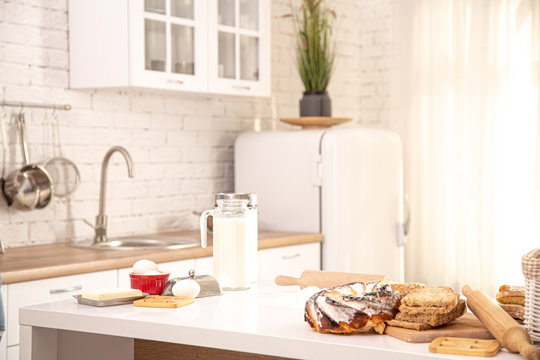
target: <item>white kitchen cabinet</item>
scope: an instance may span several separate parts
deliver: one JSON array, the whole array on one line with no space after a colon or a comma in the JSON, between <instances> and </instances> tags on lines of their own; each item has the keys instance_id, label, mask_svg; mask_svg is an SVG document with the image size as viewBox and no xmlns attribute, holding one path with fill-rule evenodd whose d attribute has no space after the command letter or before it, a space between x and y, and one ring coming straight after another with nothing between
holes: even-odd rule
<instances>
[{"instance_id":1,"label":"white kitchen cabinet","mask_svg":"<svg viewBox=\"0 0 540 360\"><path fill-rule=\"evenodd\" d=\"M321 256L320 243L305 244L260 250L258 254L258 258L259 280L274 280L277 275L286 275L299 277L303 270L319 270L321 267Z\"/></svg>"},{"instance_id":2,"label":"white kitchen cabinet","mask_svg":"<svg viewBox=\"0 0 540 360\"><path fill-rule=\"evenodd\" d=\"M71 88L140 87L205 92L207 88L207 47L206 0L128 0L119 1L97 0L92 1L69 0L70 84Z\"/></svg>"},{"instance_id":3,"label":"white kitchen cabinet","mask_svg":"<svg viewBox=\"0 0 540 360\"><path fill-rule=\"evenodd\" d=\"M195 269L195 259L189 259L187 260L175 261L171 262L163 263L158 264L160 270L170 272L170 278L179 277L187 277L189 274L189 270Z\"/></svg>"},{"instance_id":4,"label":"white kitchen cabinet","mask_svg":"<svg viewBox=\"0 0 540 360\"><path fill-rule=\"evenodd\" d=\"M208 19L209 29L208 27L209 46L208 71L210 88L212 92L240 95L270 96L270 1L264 0L208 0L209 4Z\"/></svg>"},{"instance_id":5,"label":"white kitchen cabinet","mask_svg":"<svg viewBox=\"0 0 540 360\"><path fill-rule=\"evenodd\" d=\"M270 21L269 0L226 0L122 0L118 1L98 0L89 1L79 0L69 0L70 88L115 88L136 87L177 90L195 92L263 96L270 96ZM230 25L218 24L218 11L230 6L234 14L234 23Z\"/></svg>"},{"instance_id":6,"label":"white kitchen cabinet","mask_svg":"<svg viewBox=\"0 0 540 360\"><path fill-rule=\"evenodd\" d=\"M273 281L276 276L280 274L295 276L299 276L303 270L319 270L321 267L321 256L320 243L307 244L281 247L269 249L259 250L257 255L258 265L258 280L269 280ZM213 262L212 257L195 258L195 265L196 273L200 275L208 274L213 276Z\"/></svg>"},{"instance_id":7,"label":"white kitchen cabinet","mask_svg":"<svg viewBox=\"0 0 540 360\"><path fill-rule=\"evenodd\" d=\"M19 346L17 345L15 346L11 346L7 348L7 360L19 360Z\"/></svg>"},{"instance_id":8,"label":"white kitchen cabinet","mask_svg":"<svg viewBox=\"0 0 540 360\"><path fill-rule=\"evenodd\" d=\"M4 332L4 333L1 340L0 341L0 359L4 359L7 358L6 352L7 350L7 345L6 332ZM3 307L4 315L6 314L7 298L8 291L8 287L7 285L3 285L0 287L0 291L2 295L3 303Z\"/></svg>"},{"instance_id":9,"label":"white kitchen cabinet","mask_svg":"<svg viewBox=\"0 0 540 360\"><path fill-rule=\"evenodd\" d=\"M169 278L180 277L187 277L190 269L195 269L195 259L189 259L187 260L174 261L172 262L158 263L158 267L160 271L169 272L170 274ZM123 268L118 270L118 286L124 288L129 288L131 287L129 275L132 271L132 267L128 268Z\"/></svg>"},{"instance_id":10,"label":"white kitchen cabinet","mask_svg":"<svg viewBox=\"0 0 540 360\"><path fill-rule=\"evenodd\" d=\"M20 307L72 298L72 295L81 293L83 289L90 288L113 288L117 286L117 270L104 271L86 274L81 274L17 283L9 284L8 288L6 312L7 327L6 331L8 348L19 343L19 334L18 313Z\"/></svg>"},{"instance_id":11,"label":"white kitchen cabinet","mask_svg":"<svg viewBox=\"0 0 540 360\"><path fill-rule=\"evenodd\" d=\"M203 258L196 258L195 261L195 270L197 275L209 275L213 276L213 258L211 257L205 257Z\"/></svg>"}]
</instances>

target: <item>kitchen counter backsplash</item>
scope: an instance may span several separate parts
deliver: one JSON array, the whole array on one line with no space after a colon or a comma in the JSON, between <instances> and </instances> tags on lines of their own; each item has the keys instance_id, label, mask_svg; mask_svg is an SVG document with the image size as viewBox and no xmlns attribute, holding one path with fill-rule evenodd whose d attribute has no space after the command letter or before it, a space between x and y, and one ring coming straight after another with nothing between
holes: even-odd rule
<instances>
[{"instance_id":1,"label":"kitchen counter backsplash","mask_svg":"<svg viewBox=\"0 0 540 360\"><path fill-rule=\"evenodd\" d=\"M128 180L123 159L114 154L109 169L106 208L110 236L150 233L198 227L198 216L194 213L213 205L213 193L233 191L233 143L240 132L258 129L293 128L279 123L279 116L297 116L302 89L296 72L293 51L292 22L280 16L289 12L289 0L272 0L272 98L250 98L145 90L69 90L68 37L68 10L66 0L0 1L0 98L7 101L18 101L71 104L72 111L56 111L37 109L24 109L27 124L30 158L36 163L60 154L74 161L81 172L82 184L70 199L55 198L46 209L25 212L8 208L4 201L0 200L0 236L6 248L90 238L94 231L81 220L93 222L98 211L99 183L101 160L111 146L120 145L126 148L133 158L135 177ZM335 113L353 117L356 121L384 125L387 121L384 109L388 108L388 55L389 32L383 24L391 23L393 0L384 3L354 2L340 0L332 3L340 19L337 31L339 40L337 48L341 56L330 90ZM9 149L5 168L6 174L21 166L22 160L14 115L19 109L6 108ZM371 19L368 24L358 19Z\"/></svg>"}]
</instances>

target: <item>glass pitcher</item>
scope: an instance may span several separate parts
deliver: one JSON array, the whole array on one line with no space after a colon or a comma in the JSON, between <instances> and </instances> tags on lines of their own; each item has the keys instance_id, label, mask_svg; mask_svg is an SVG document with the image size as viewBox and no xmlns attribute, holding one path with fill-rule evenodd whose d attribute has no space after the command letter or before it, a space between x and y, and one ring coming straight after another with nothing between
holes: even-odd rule
<instances>
[{"instance_id":1,"label":"glass pitcher","mask_svg":"<svg viewBox=\"0 0 540 360\"><path fill-rule=\"evenodd\" d=\"M248 206L249 200L234 196L236 194L232 194L226 198L216 199L217 206L213 209L204 211L201 216L200 222L201 232L201 246L204 248L207 244L207 217L213 215L213 252L214 276L224 290L241 290L250 288L252 277L251 271L253 262L250 242L248 217L249 213Z\"/></svg>"}]
</instances>

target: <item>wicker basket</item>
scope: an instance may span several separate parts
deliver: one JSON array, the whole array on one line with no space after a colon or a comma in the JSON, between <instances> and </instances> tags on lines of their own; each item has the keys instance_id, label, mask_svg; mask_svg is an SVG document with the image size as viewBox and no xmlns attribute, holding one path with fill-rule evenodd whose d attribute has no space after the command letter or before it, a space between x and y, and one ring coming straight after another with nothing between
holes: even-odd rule
<instances>
[{"instance_id":1,"label":"wicker basket","mask_svg":"<svg viewBox=\"0 0 540 360\"><path fill-rule=\"evenodd\" d=\"M540 348L540 248L538 248L529 252L522 257L522 269L525 279L525 326L531 338L532 343L538 348Z\"/></svg>"}]
</instances>

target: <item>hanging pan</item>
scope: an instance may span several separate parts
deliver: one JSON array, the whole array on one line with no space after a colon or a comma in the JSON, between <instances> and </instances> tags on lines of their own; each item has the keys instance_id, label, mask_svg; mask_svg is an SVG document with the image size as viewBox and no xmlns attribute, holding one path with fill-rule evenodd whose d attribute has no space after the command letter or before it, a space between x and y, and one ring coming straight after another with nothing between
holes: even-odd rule
<instances>
[{"instance_id":1,"label":"hanging pan","mask_svg":"<svg viewBox=\"0 0 540 360\"><path fill-rule=\"evenodd\" d=\"M24 113L20 112L17 117L17 123L20 136L24 163L23 167L13 172L5 179L2 190L9 206L25 210L41 209L47 206L51 200L52 190L52 183L51 178L46 169L39 165L30 163L28 155L28 149Z\"/></svg>"},{"instance_id":2,"label":"hanging pan","mask_svg":"<svg viewBox=\"0 0 540 360\"><path fill-rule=\"evenodd\" d=\"M44 162L42 166L49 174L53 184L53 194L51 195L61 198L66 198L73 194L78 188L80 184L80 173L75 163L62 155L61 143L58 125L57 111L54 108L52 113L53 123L48 123L49 128L52 129L53 157Z\"/></svg>"}]
</instances>

